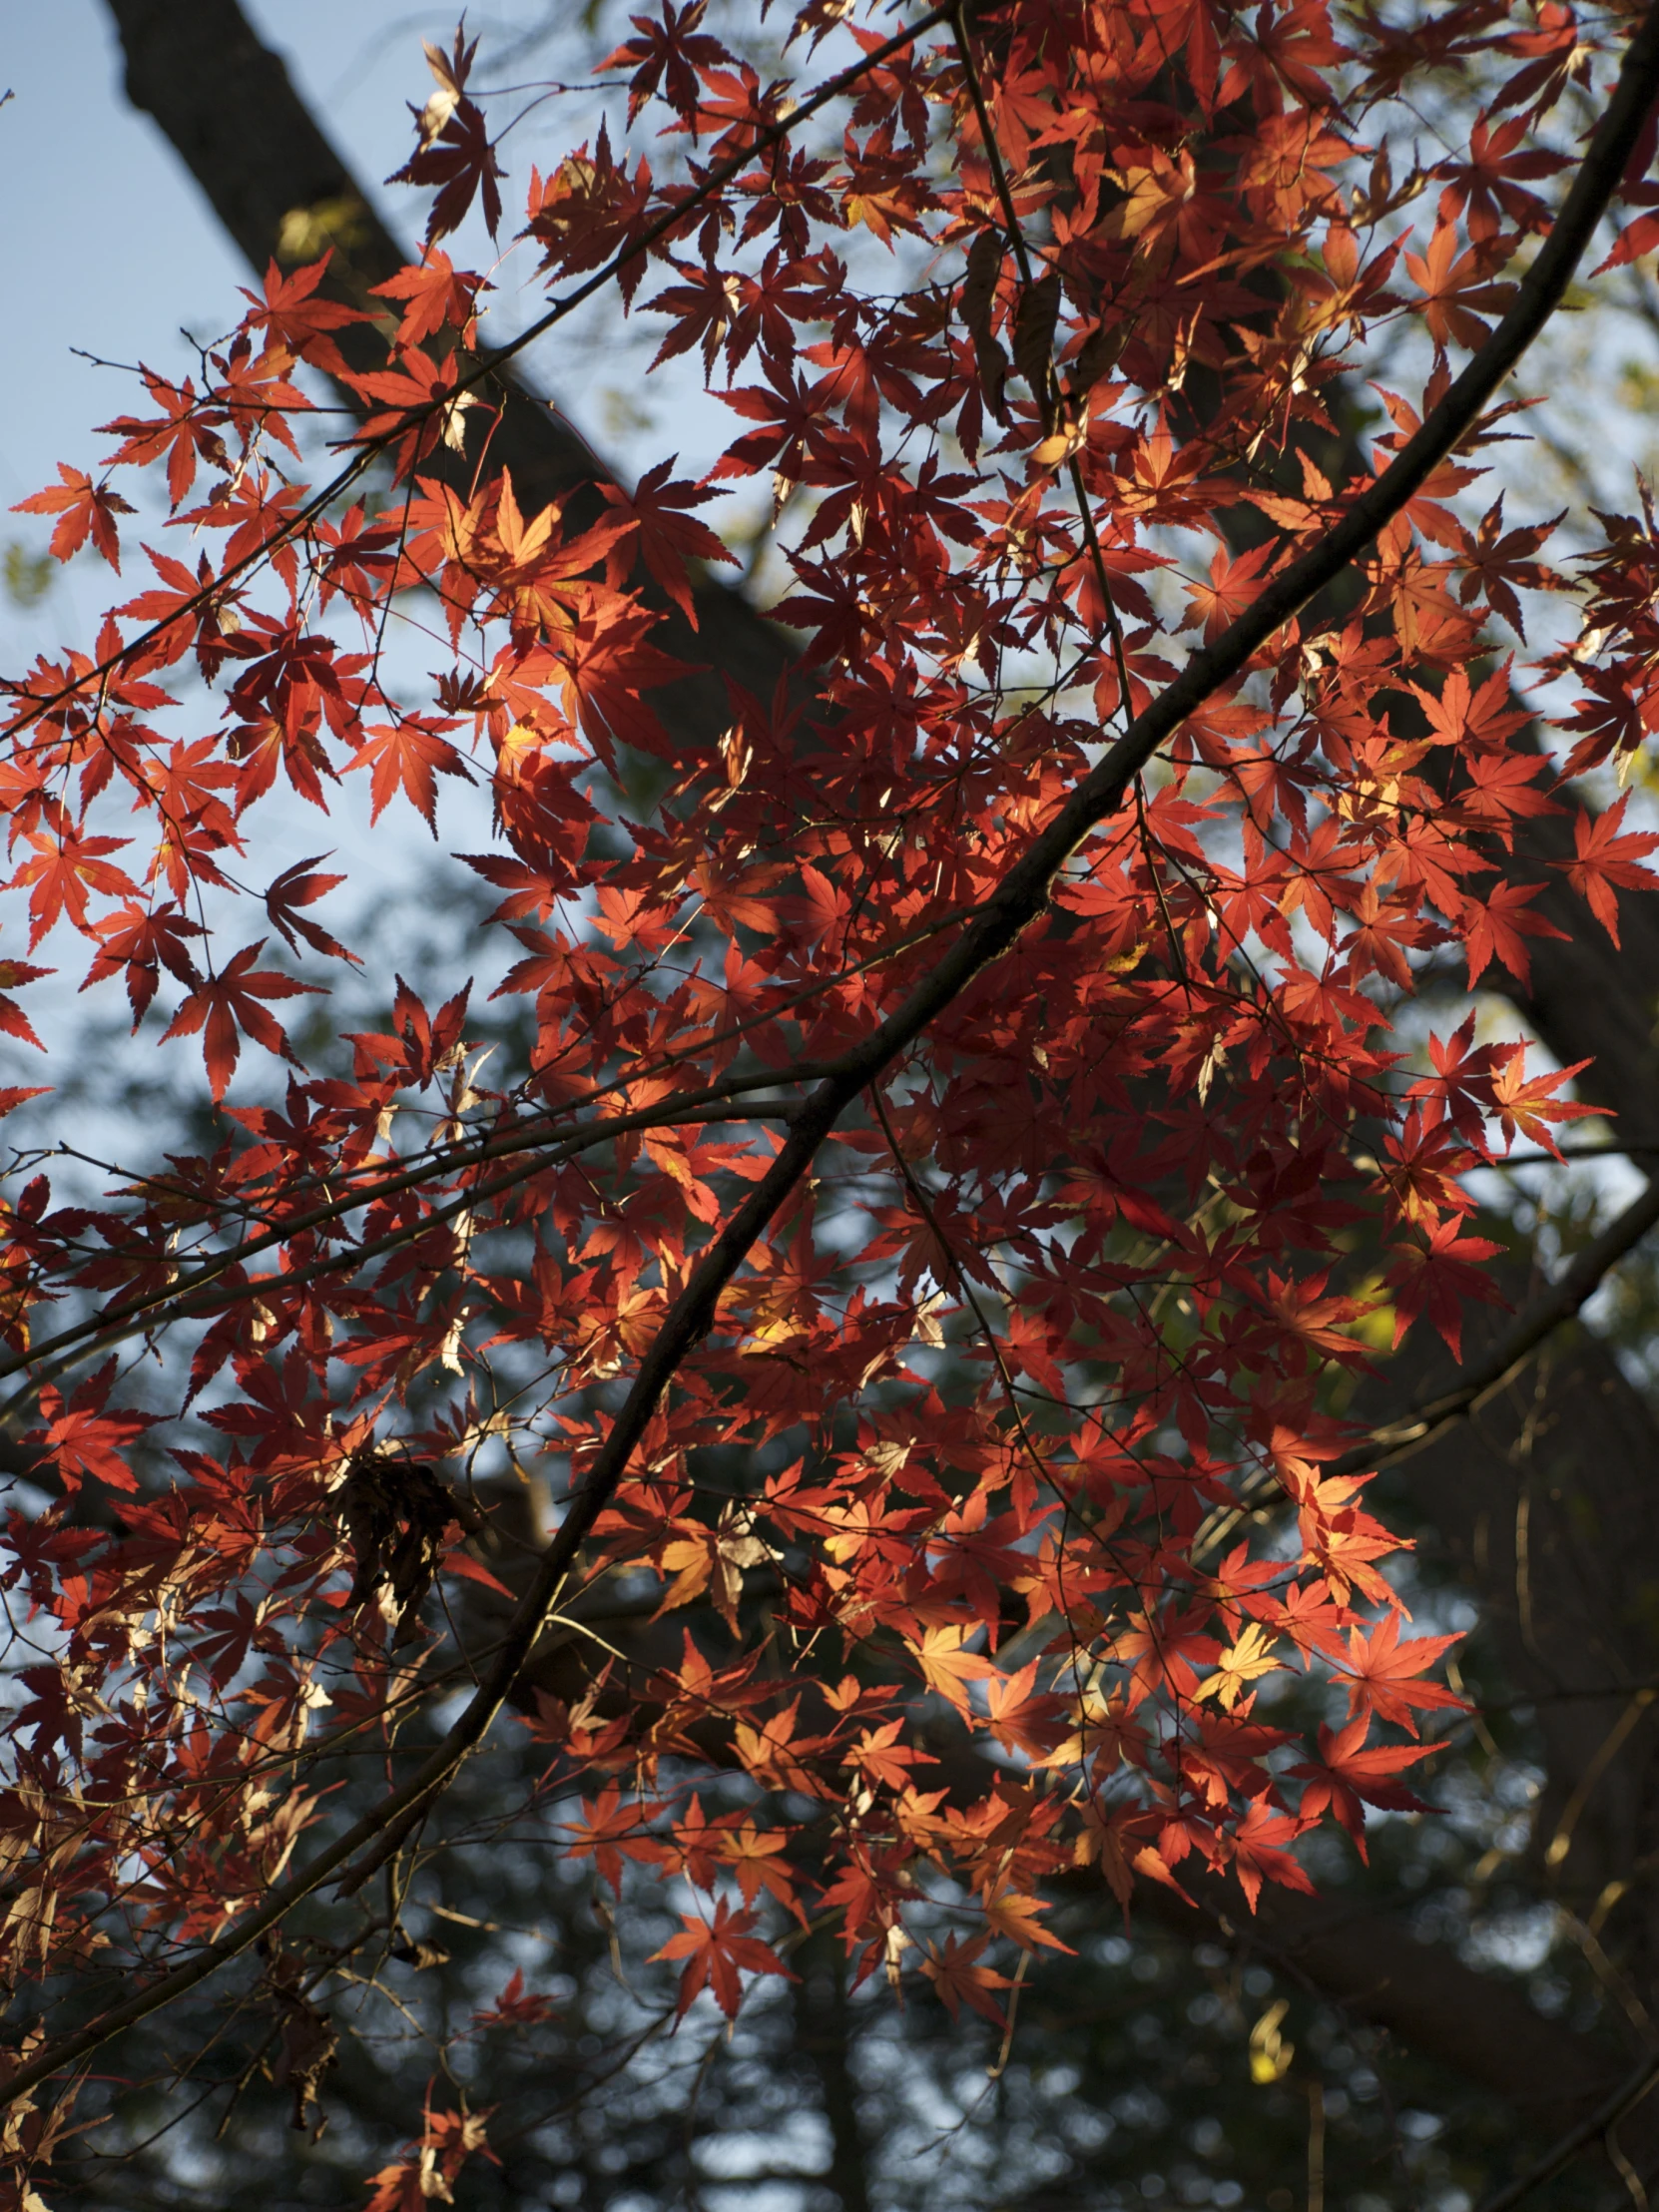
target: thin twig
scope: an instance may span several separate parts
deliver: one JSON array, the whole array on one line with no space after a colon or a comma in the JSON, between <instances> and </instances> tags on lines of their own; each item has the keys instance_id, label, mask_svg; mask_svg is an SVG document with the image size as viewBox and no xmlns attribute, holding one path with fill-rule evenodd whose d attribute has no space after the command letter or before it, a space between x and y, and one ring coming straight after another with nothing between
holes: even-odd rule
<instances>
[{"instance_id":1,"label":"thin twig","mask_svg":"<svg viewBox=\"0 0 1659 2212\"><path fill-rule=\"evenodd\" d=\"M1532 2168L1476 2207L1476 2212L1509 2212L1533 2190L1549 2180L1592 2142L1608 2133L1659 2080L1659 2052L1646 2053L1631 2074L1594 2112L1563 2136Z\"/></svg>"},{"instance_id":2,"label":"thin twig","mask_svg":"<svg viewBox=\"0 0 1659 2212\"><path fill-rule=\"evenodd\" d=\"M958 0L950 16L952 32L1022 283L1028 293L1033 283L1033 268L963 17L962 0ZM1102 598L1125 724L1132 722L1133 706L1123 632L1079 462L1074 452L1068 458L1068 474L1086 546ZM1044 431L1051 434L1060 417L1061 389L1050 357L1034 390Z\"/></svg>"}]
</instances>

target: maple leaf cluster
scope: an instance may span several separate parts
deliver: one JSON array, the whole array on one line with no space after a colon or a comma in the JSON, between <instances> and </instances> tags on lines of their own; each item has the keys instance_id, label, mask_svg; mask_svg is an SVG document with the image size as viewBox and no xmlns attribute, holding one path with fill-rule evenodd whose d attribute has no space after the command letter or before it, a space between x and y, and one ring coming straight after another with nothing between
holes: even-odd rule
<instances>
[{"instance_id":1,"label":"maple leaf cluster","mask_svg":"<svg viewBox=\"0 0 1659 2212\"><path fill-rule=\"evenodd\" d=\"M1457 1344L1465 1302L1491 1295L1465 1175L1575 1115L1563 1082L1463 1024L1410 1068L1390 1015L1434 954L1525 977L1536 889L1512 868L1515 824L1576 804L1512 692L1522 592L1581 590L1597 640L1562 660L1589 685L1572 774L1652 729L1653 520L1618 519L1578 585L1540 562L1549 530L1458 511L1493 413L1422 449L1553 223L1539 123L1620 26L1460 0L1414 43L1366 20L1341 44L1323 0L1238 13L1204 0L1022 0L902 26L813 0L795 30L846 63L816 86L764 81L693 5L647 10L609 61L606 128L529 184L523 233L558 321L596 289L666 323L658 361L700 364L737 428L712 467L536 504L490 452L495 400L472 350L484 278L439 251L477 196L494 233L504 175L464 42L440 54L404 181L438 190L422 259L384 285L385 365L350 368L326 261L270 275L195 385L152 372L109 457L21 503L54 521L53 552L120 563L132 470L197 563L145 543L155 583L5 688L9 892L43 946L201 1050L220 1141L80 1204L35 1161L0 1217L5 1365L49 1504L9 1515L0 1574L36 1645L7 1714L0 1974L11 1992L62 1986L96 1950L231 1959L327 1882L348 1895L410 1840L508 1705L539 1751L538 1815L621 1898L631 1869L681 1890L674 2013L706 1996L730 2016L814 1916L832 1915L857 1965L1000 2019L1004 1959L1048 1946L1043 1882L1088 1865L1127 1908L1140 1881L1307 1885L1296 1841L1317 1823L1411 1809L1420 1717L1452 1706L1383 1569L1400 1544L1368 1510L1327 1385L1366 1365L1374 1300ZM221 940L279 806L407 808L436 834L442 791L487 789L497 840L465 861L502 896L485 928L516 950L495 995L529 1030L528 1064L490 1084L468 989L432 1006L398 977L343 1073L306 1068L272 1007L360 961L312 912L350 873L352 833L271 875L257 935ZM709 634L723 492L760 476L804 518L782 550L797 666L700 718L683 705ZM1376 140L1418 72L1512 61L1415 242ZM1427 339L1427 386L1333 474L1335 392L1373 331L1405 319ZM1659 838L1578 813L1570 879L1608 930ZM445 2198L486 2116L429 2112L373 2205ZM490 1543L489 1467L545 1479L553 1518L515 1565ZM339 1842L330 1778L369 1742L385 1747L389 1795ZM414 691L381 653L391 608L416 604L449 664ZM305 482L318 376L336 378L364 419ZM634 1642L578 1632L601 1588L650 1591ZM1294 1542L1222 1546L1264 1484ZM1304 1675L1347 1696L1341 1729L1297 1720ZM1356 1226L1390 1241L1381 1291L1355 1275ZM514 1981L485 2023L527 2029L546 2006ZM1299 581L1353 515L1377 515L1314 587ZM287 1065L280 1094L250 1084L244 1041ZM942 1942L911 1929L942 1898L967 1917ZM0 1030L33 1047L25 999L3 998Z\"/></svg>"}]
</instances>

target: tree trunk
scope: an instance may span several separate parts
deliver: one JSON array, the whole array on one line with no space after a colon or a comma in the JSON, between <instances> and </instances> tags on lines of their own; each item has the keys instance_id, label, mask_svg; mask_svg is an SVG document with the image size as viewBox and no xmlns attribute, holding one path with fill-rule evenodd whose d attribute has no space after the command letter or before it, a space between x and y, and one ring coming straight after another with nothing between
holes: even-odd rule
<instances>
[{"instance_id":1,"label":"tree trunk","mask_svg":"<svg viewBox=\"0 0 1659 2212\"><path fill-rule=\"evenodd\" d=\"M811 1938L796 1954L793 1964L800 1977L792 1989L796 2025L795 2052L812 2066L830 2139L830 2165L822 2177L843 2212L870 2212L866 2150L859 2118L859 2092L850 2057L851 2027L846 1993L845 1962L831 1935L825 1931Z\"/></svg>"}]
</instances>

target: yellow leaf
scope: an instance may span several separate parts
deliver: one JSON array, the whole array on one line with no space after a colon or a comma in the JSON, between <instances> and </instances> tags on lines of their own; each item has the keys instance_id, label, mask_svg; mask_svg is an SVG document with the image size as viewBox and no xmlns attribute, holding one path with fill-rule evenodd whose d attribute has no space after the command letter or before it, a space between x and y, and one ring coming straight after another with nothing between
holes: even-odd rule
<instances>
[{"instance_id":1,"label":"yellow leaf","mask_svg":"<svg viewBox=\"0 0 1659 2212\"><path fill-rule=\"evenodd\" d=\"M1296 2046L1285 2041L1281 2033L1281 2024L1289 2008L1289 2000L1281 1999L1268 2008L1252 2028L1249 2042L1251 2078L1259 2086L1271 2085L1284 2077L1294 2060Z\"/></svg>"}]
</instances>

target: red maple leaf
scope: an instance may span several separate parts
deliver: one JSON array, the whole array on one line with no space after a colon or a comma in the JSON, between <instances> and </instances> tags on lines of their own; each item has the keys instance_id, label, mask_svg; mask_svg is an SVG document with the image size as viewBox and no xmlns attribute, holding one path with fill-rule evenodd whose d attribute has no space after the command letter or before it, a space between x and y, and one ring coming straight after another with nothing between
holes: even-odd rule
<instances>
[{"instance_id":1,"label":"red maple leaf","mask_svg":"<svg viewBox=\"0 0 1659 2212\"><path fill-rule=\"evenodd\" d=\"M1363 1861L1368 1858L1364 1829L1364 1803L1385 1810L1417 1812L1431 1810L1394 1776L1431 1753L1435 1747L1422 1745L1385 1745L1363 1749L1371 1724L1371 1714L1362 1712L1337 1733L1322 1724L1319 1730L1319 1759L1290 1767L1290 1775L1308 1782L1299 1811L1305 1825L1331 1811L1353 1838Z\"/></svg>"},{"instance_id":2,"label":"red maple leaf","mask_svg":"<svg viewBox=\"0 0 1659 2212\"><path fill-rule=\"evenodd\" d=\"M1590 1063L1587 1059L1561 1069L1545 1071L1529 1078L1525 1074L1526 1046L1518 1042L1506 1048L1493 1080L1493 1096L1503 1136L1511 1145L1517 1132L1551 1151L1556 1151L1551 1125L1575 1121L1600 1111L1553 1095Z\"/></svg>"},{"instance_id":3,"label":"red maple leaf","mask_svg":"<svg viewBox=\"0 0 1659 2212\"><path fill-rule=\"evenodd\" d=\"M1348 1692L1350 1719L1367 1714L1386 1723L1402 1726L1414 1737L1417 1732L1413 1710L1470 1710L1465 1702L1443 1685L1414 1679L1461 1639L1457 1634L1414 1638L1402 1647L1399 1643L1400 1614L1390 1609L1369 1635L1358 1625L1350 1631L1347 1657L1339 1663L1339 1679Z\"/></svg>"},{"instance_id":4,"label":"red maple leaf","mask_svg":"<svg viewBox=\"0 0 1659 2212\"><path fill-rule=\"evenodd\" d=\"M1037 1662L1032 1661L1012 1675L993 1673L985 1678L988 1723L991 1733L1004 1748L1026 1758L1041 1759L1057 1745L1065 1731L1058 1721L1065 1710L1064 1698L1036 1690Z\"/></svg>"},{"instance_id":5,"label":"red maple leaf","mask_svg":"<svg viewBox=\"0 0 1659 2212\"><path fill-rule=\"evenodd\" d=\"M999 2027L1004 2024L1004 2014L991 1992L1013 1986L1011 1979L980 1961L989 1939L982 1935L962 1943L953 1933L947 1935L942 1951L928 1942L920 1962L920 1971L932 1982L952 2019L957 2019L963 2002Z\"/></svg>"},{"instance_id":6,"label":"red maple leaf","mask_svg":"<svg viewBox=\"0 0 1659 2212\"><path fill-rule=\"evenodd\" d=\"M313 903L347 878L342 874L321 874L312 872L326 855L314 855L292 863L273 880L264 897L269 918L289 948L297 953L299 937L323 956L342 958L360 966L358 957L319 925L302 917L296 909Z\"/></svg>"},{"instance_id":7,"label":"red maple leaf","mask_svg":"<svg viewBox=\"0 0 1659 2212\"><path fill-rule=\"evenodd\" d=\"M1548 229L1551 219L1549 208L1537 195L1524 190L1516 180L1537 180L1559 173L1567 164L1564 158L1544 150L1525 148L1526 118L1513 117L1493 129L1490 118L1483 115L1474 120L1466 163L1442 162L1433 173L1447 180L1436 208L1440 222L1449 224L1467 208L1467 230L1472 243L1480 244L1496 236L1504 214L1517 225L1532 231Z\"/></svg>"},{"instance_id":8,"label":"red maple leaf","mask_svg":"<svg viewBox=\"0 0 1659 2212\"><path fill-rule=\"evenodd\" d=\"M662 97L684 117L695 112L699 97L698 73L733 59L719 40L698 30L706 13L706 0L692 0L681 10L670 0L665 0L661 19L639 15L632 19L638 36L615 49L599 66L601 73L632 66L628 115L631 125L643 104L662 88Z\"/></svg>"},{"instance_id":9,"label":"red maple leaf","mask_svg":"<svg viewBox=\"0 0 1659 2212\"><path fill-rule=\"evenodd\" d=\"M243 295L253 303L253 311L245 318L249 329L266 329L270 338L328 374L345 377L348 365L328 332L372 318L363 310L317 295L332 257L331 247L316 262L282 272L274 259L268 265L263 296L243 286Z\"/></svg>"},{"instance_id":10,"label":"red maple leaf","mask_svg":"<svg viewBox=\"0 0 1659 2212\"><path fill-rule=\"evenodd\" d=\"M1207 582L1188 581L1183 586L1191 602L1187 623L1202 622L1206 643L1214 640L1255 599L1263 586L1262 570L1273 559L1276 549L1272 544L1258 546L1235 556L1226 546L1218 548L1212 560Z\"/></svg>"},{"instance_id":11,"label":"red maple leaf","mask_svg":"<svg viewBox=\"0 0 1659 2212\"><path fill-rule=\"evenodd\" d=\"M421 716L405 716L398 724L368 726L363 743L348 765L349 769L370 768L371 821L375 821L400 789L422 816L436 838L434 775L441 774L470 783L473 778L463 759L437 731L455 726L448 722L435 725Z\"/></svg>"},{"instance_id":12,"label":"red maple leaf","mask_svg":"<svg viewBox=\"0 0 1659 2212\"><path fill-rule=\"evenodd\" d=\"M117 1378L118 1362L113 1358L77 1388L67 1402L50 1384L41 1391L41 1403L47 1425L32 1432L24 1441L53 1459L67 1491L72 1497L89 1475L111 1487L131 1494L138 1486L124 1453L146 1429L156 1424L157 1416L130 1410L106 1411L107 1399Z\"/></svg>"},{"instance_id":13,"label":"red maple leaf","mask_svg":"<svg viewBox=\"0 0 1659 2212\"><path fill-rule=\"evenodd\" d=\"M1041 1926L1038 1916L1047 1909L1040 1899L1000 1888L984 1900L985 1918L992 1929L1009 1937L1026 1950L1034 1950L1039 1946L1052 1948L1069 1954L1071 1947Z\"/></svg>"},{"instance_id":14,"label":"red maple leaf","mask_svg":"<svg viewBox=\"0 0 1659 2212\"><path fill-rule=\"evenodd\" d=\"M6 992L21 985L47 976L56 970L29 963L0 959L0 1033L13 1035L39 1049L45 1049L23 1009Z\"/></svg>"},{"instance_id":15,"label":"red maple leaf","mask_svg":"<svg viewBox=\"0 0 1659 2212\"><path fill-rule=\"evenodd\" d=\"M188 985L198 980L186 940L207 934L172 901L147 910L131 902L95 925L102 944L81 986L83 990L123 969L135 1030L154 997L163 966Z\"/></svg>"},{"instance_id":16,"label":"red maple leaf","mask_svg":"<svg viewBox=\"0 0 1659 2212\"><path fill-rule=\"evenodd\" d=\"M422 145L404 166L391 174L384 182L440 187L429 214L425 242L428 247L458 228L481 189L484 218L492 237L498 232L502 210L498 181L506 175L497 162L482 113L472 100L459 96L447 118L429 138L422 130ZM432 102L424 113L432 114Z\"/></svg>"},{"instance_id":17,"label":"red maple leaf","mask_svg":"<svg viewBox=\"0 0 1659 2212\"><path fill-rule=\"evenodd\" d=\"M1435 344L1442 351L1452 341L1472 350L1479 347L1490 333L1478 310L1493 312L1505 309L1515 295L1515 283L1491 279L1492 259L1487 245L1473 245L1458 255L1455 227L1442 223L1436 228L1425 255L1404 254L1404 266L1423 293L1421 315Z\"/></svg>"},{"instance_id":18,"label":"red maple leaf","mask_svg":"<svg viewBox=\"0 0 1659 2212\"><path fill-rule=\"evenodd\" d=\"M490 2007L475 2012L472 2017L474 2027L482 2028L505 2026L520 2027L540 2023L557 2016L559 2008L555 2000L547 1995L525 1991L523 1968L517 1967Z\"/></svg>"},{"instance_id":19,"label":"red maple leaf","mask_svg":"<svg viewBox=\"0 0 1659 2212\"><path fill-rule=\"evenodd\" d=\"M194 977L194 988L178 1009L162 1040L205 1030L204 1053L212 1096L216 1105L222 1100L241 1053L239 1028L272 1053L290 1060L294 1058L283 1030L261 1002L304 993L324 995L319 988L276 971L258 970L254 964L266 940L262 938L238 951L218 976Z\"/></svg>"},{"instance_id":20,"label":"red maple leaf","mask_svg":"<svg viewBox=\"0 0 1659 2212\"><path fill-rule=\"evenodd\" d=\"M84 472L59 462L60 485L40 491L15 504L11 511L61 516L50 539L50 553L65 563L91 538L96 549L119 574L120 566L119 538L115 515L137 511L124 498L97 484Z\"/></svg>"},{"instance_id":21,"label":"red maple leaf","mask_svg":"<svg viewBox=\"0 0 1659 2212\"><path fill-rule=\"evenodd\" d=\"M736 2016L741 2000L740 1971L781 1975L789 1979L797 1979L767 1942L748 1934L756 1918L748 1909L734 1913L725 1900L719 1900L712 1923L696 1915L682 1915L682 1931L651 1956L652 1960L685 1958L687 1962L681 1976L676 2011L677 2020L683 2018L698 1994L708 1986L728 2019Z\"/></svg>"},{"instance_id":22,"label":"red maple leaf","mask_svg":"<svg viewBox=\"0 0 1659 2212\"><path fill-rule=\"evenodd\" d=\"M1653 252L1659 241L1659 212L1651 212L1639 217L1621 233L1613 250L1590 275L1597 276L1617 267L1628 266ZM1628 205L1654 209L1659 202L1659 185L1632 185L1627 182L1622 197ZM1651 144L1645 136L1639 164L1644 170L1653 158Z\"/></svg>"},{"instance_id":23,"label":"red maple leaf","mask_svg":"<svg viewBox=\"0 0 1659 2212\"><path fill-rule=\"evenodd\" d=\"M60 807L53 808L52 828L27 835L36 856L24 862L5 887L30 886L31 951L66 912L77 929L89 930L88 897L94 891L110 894L137 894L138 885L103 856L125 847L132 839L83 835L70 826Z\"/></svg>"},{"instance_id":24,"label":"red maple leaf","mask_svg":"<svg viewBox=\"0 0 1659 2212\"><path fill-rule=\"evenodd\" d=\"M99 427L101 434L121 435L125 441L111 458L111 464L146 465L159 458L166 457L169 496L176 507L184 501L194 483L200 458L227 469L231 464L218 428L228 417L196 394L191 378L176 386L147 368L141 370L152 397L164 410L159 418L118 417Z\"/></svg>"},{"instance_id":25,"label":"red maple leaf","mask_svg":"<svg viewBox=\"0 0 1659 2212\"><path fill-rule=\"evenodd\" d=\"M1461 916L1470 989L1494 956L1524 985L1530 978L1530 962L1525 946L1526 936L1564 937L1567 933L1529 909L1541 886L1499 881L1485 900L1468 894L1464 899Z\"/></svg>"},{"instance_id":26,"label":"red maple leaf","mask_svg":"<svg viewBox=\"0 0 1659 2212\"><path fill-rule=\"evenodd\" d=\"M178 657L194 642L202 675L211 682L231 650L225 632L235 618L231 611L238 596L234 590L214 591L215 571L206 553L201 554L197 571L145 544L144 550L162 580L162 588L152 587L116 609L117 614L130 617L162 630L153 650L162 664ZM221 612L228 618L222 627Z\"/></svg>"},{"instance_id":27,"label":"red maple leaf","mask_svg":"<svg viewBox=\"0 0 1659 2212\"><path fill-rule=\"evenodd\" d=\"M1406 1099L1429 1101L1435 1120L1442 1111L1458 1135L1477 1141L1485 1112L1492 1107L1491 1077L1498 1060L1498 1047L1474 1044L1475 1017L1470 1013L1449 1039L1431 1033L1428 1040L1429 1057L1436 1073L1409 1086Z\"/></svg>"},{"instance_id":28,"label":"red maple leaf","mask_svg":"<svg viewBox=\"0 0 1659 2212\"><path fill-rule=\"evenodd\" d=\"M711 487L670 480L678 455L672 455L645 473L630 495L611 483L600 486L608 500L632 526L629 538L610 557L610 580L615 588L624 581L628 551L636 547L649 572L695 627L699 626L686 565L692 560L710 560L736 564L736 558L709 526L683 511L717 496Z\"/></svg>"},{"instance_id":29,"label":"red maple leaf","mask_svg":"<svg viewBox=\"0 0 1659 2212\"><path fill-rule=\"evenodd\" d=\"M363 2212L427 2212L431 2194L425 2185L429 2177L417 2154L376 2170L369 2178L370 2194Z\"/></svg>"},{"instance_id":30,"label":"red maple leaf","mask_svg":"<svg viewBox=\"0 0 1659 2212\"><path fill-rule=\"evenodd\" d=\"M450 323L464 331L474 314L477 291L488 287L482 276L456 272L448 256L430 245L423 250L421 263L408 265L395 276L372 288L374 294L406 301L394 343L400 347L415 346Z\"/></svg>"},{"instance_id":31,"label":"red maple leaf","mask_svg":"<svg viewBox=\"0 0 1659 2212\"><path fill-rule=\"evenodd\" d=\"M1233 1839L1232 1863L1252 1912L1256 1910L1265 1880L1307 1894L1314 1894L1314 1883L1289 1849L1301 1830L1295 1818L1272 1810L1264 1797L1253 1800Z\"/></svg>"},{"instance_id":32,"label":"red maple leaf","mask_svg":"<svg viewBox=\"0 0 1659 2212\"><path fill-rule=\"evenodd\" d=\"M1395 1300L1394 1344L1396 1349L1413 1323L1425 1310L1456 1360L1460 1358L1460 1333L1464 1301L1470 1299L1489 1304L1503 1304L1502 1295L1478 1263L1494 1256L1500 1248L1485 1238L1460 1236L1461 1221L1454 1215L1431 1227L1427 1247L1410 1241L1389 1248L1396 1256L1384 1279Z\"/></svg>"},{"instance_id":33,"label":"red maple leaf","mask_svg":"<svg viewBox=\"0 0 1659 2212\"><path fill-rule=\"evenodd\" d=\"M469 2156L480 2152L494 2164L501 2162L488 2147L484 2127L494 2107L477 2112L427 2112L420 2143L399 2160L376 2171L371 2178L371 2194L363 2212L424 2212L433 2200L454 2202L450 2186Z\"/></svg>"},{"instance_id":34,"label":"red maple leaf","mask_svg":"<svg viewBox=\"0 0 1659 2212\"><path fill-rule=\"evenodd\" d=\"M1629 799L1628 793L1600 815L1583 808L1574 816L1575 860L1567 864L1568 878L1607 930L1615 946L1619 943L1618 906L1613 887L1650 889L1659 884L1659 876L1640 862L1659 846L1659 832L1621 830Z\"/></svg>"},{"instance_id":35,"label":"red maple leaf","mask_svg":"<svg viewBox=\"0 0 1659 2212\"><path fill-rule=\"evenodd\" d=\"M464 416L475 400L470 392L459 393L452 399L444 398L457 383L458 365L453 353L439 362L418 346L410 346L397 353L394 367L344 378L364 398L381 402L384 410L370 415L356 435L356 443L381 442L407 424L393 449L394 472L400 478L442 438L453 451L464 446Z\"/></svg>"},{"instance_id":36,"label":"red maple leaf","mask_svg":"<svg viewBox=\"0 0 1659 2212\"><path fill-rule=\"evenodd\" d=\"M592 1856L600 1877L611 1885L614 1894L620 1898L624 1857L637 1861L652 1861L660 1856L661 1846L649 1833L650 1825L664 1811L660 1804L623 1799L618 1785L609 1784L596 1802L584 1805L580 1817L565 1824L572 1839L567 1851L574 1862Z\"/></svg>"},{"instance_id":37,"label":"red maple leaf","mask_svg":"<svg viewBox=\"0 0 1659 2212\"><path fill-rule=\"evenodd\" d=\"M1540 524L1504 530L1502 493L1482 518L1475 532L1460 531L1456 539L1457 565L1464 572L1458 595L1465 606L1482 595L1493 612L1507 621L1524 641L1524 615L1514 587L1543 591L1560 582L1556 573L1532 558L1565 516L1559 513ZM1504 706L1513 709L1506 666L1480 688L1483 699L1497 685ZM1520 717L1508 727L1520 727Z\"/></svg>"}]
</instances>

